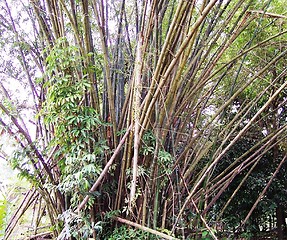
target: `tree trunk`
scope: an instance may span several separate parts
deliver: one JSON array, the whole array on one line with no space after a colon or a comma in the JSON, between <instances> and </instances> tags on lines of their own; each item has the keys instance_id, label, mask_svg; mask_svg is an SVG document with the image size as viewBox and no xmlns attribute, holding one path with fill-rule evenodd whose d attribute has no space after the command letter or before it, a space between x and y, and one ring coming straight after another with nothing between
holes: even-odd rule
<instances>
[{"instance_id":1,"label":"tree trunk","mask_svg":"<svg viewBox=\"0 0 287 240\"><path fill-rule=\"evenodd\" d=\"M285 224L284 214L283 212L284 210L282 205L278 204L277 208L276 209L277 228L278 240L283 240L284 235L283 231L283 227Z\"/></svg>"}]
</instances>

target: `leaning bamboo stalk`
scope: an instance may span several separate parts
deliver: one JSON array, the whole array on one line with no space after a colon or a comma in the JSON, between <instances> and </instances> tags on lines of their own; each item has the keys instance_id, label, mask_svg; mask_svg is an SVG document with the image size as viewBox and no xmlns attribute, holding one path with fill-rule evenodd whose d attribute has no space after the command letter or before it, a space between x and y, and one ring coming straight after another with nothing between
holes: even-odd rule
<instances>
[{"instance_id":1,"label":"leaning bamboo stalk","mask_svg":"<svg viewBox=\"0 0 287 240\"><path fill-rule=\"evenodd\" d=\"M287 30L285 30L266 39L245 50L241 52L236 56L233 58L228 62L217 69L212 73L208 76L208 79L212 79L215 76L225 68L236 61L240 58L242 57L253 50L259 48L257 47L263 46L267 43L271 41L273 39L281 36L287 33Z\"/></svg>"},{"instance_id":2,"label":"leaning bamboo stalk","mask_svg":"<svg viewBox=\"0 0 287 240\"><path fill-rule=\"evenodd\" d=\"M217 181L240 161L246 157L247 155L251 153L261 145L264 144L266 144L266 142L271 140L274 139L275 139L287 129L287 125L285 123L285 125L281 127L277 130L271 133L258 142L256 144L243 154L235 161L230 165L219 175L214 179L215 183Z\"/></svg>"},{"instance_id":3,"label":"leaning bamboo stalk","mask_svg":"<svg viewBox=\"0 0 287 240\"><path fill-rule=\"evenodd\" d=\"M219 108L216 112L207 123L206 122L205 128L213 123L219 115L223 112L225 108L231 104L237 96L247 88L252 83L260 76L265 72L276 62L284 56L286 55L287 51L287 50L285 50L279 55L270 61L265 67L260 70L248 81L242 86L221 106ZM193 142L194 141L190 141L190 143L186 146L184 150L181 154L177 159L174 165L175 166L184 158L186 154L192 146ZM240 137L241 134L247 130L250 126L253 121L255 121L255 118L252 118L252 122L251 120L240 133L240 135L237 135L236 140ZM287 82L280 87L280 90L277 90L276 95L274 95L274 97L278 95L286 86ZM261 109L255 116L257 118L262 111L266 108L266 103ZM203 132L203 130L200 130L197 136L200 136ZM267 103L268 103L269 105L272 100L272 98L270 98ZM225 153L221 153L219 157L223 156ZM233 140L232 143L229 147L233 144ZM210 169L212 168L211 166Z\"/></svg>"},{"instance_id":4,"label":"leaning bamboo stalk","mask_svg":"<svg viewBox=\"0 0 287 240\"><path fill-rule=\"evenodd\" d=\"M229 139L230 139L232 135L243 121L244 119L251 110L252 112L252 109L257 102L258 104L258 102L264 94L265 93L268 91L269 87L268 87L264 89L263 90L261 93L260 92L254 101L252 101L248 104L246 106L241 112L234 117L235 119L241 115L242 114L243 114L240 120L235 124L233 123L234 126L233 127L229 133L224 138L221 144L221 146L224 146ZM270 86L270 87L274 85L280 78L286 75L287 68L280 73L276 79L274 79L274 80ZM226 128L221 132L223 133L227 129L233 125L228 124ZM220 147L215 154L216 155L220 153ZM233 121L234 120L230 121L233 122Z\"/></svg>"},{"instance_id":5,"label":"leaning bamboo stalk","mask_svg":"<svg viewBox=\"0 0 287 240\"><path fill-rule=\"evenodd\" d=\"M208 225L206 221L203 217L203 214L201 214L194 201L192 199L192 203L194 207L195 208L197 213L200 217L200 218L204 224L208 231L211 235L214 240L218 240L218 238L217 238L212 230Z\"/></svg>"},{"instance_id":6,"label":"leaning bamboo stalk","mask_svg":"<svg viewBox=\"0 0 287 240\"><path fill-rule=\"evenodd\" d=\"M19 49L19 50L22 62L23 69L26 75L30 86L34 104L35 108L36 109L38 110L37 98L38 98L36 90L32 80L32 77L29 71L29 66L26 58L22 48ZM20 43L20 39L18 31L17 31L15 23L11 13L11 11L8 5L7 0L5 0L5 3L8 14L11 22L11 26L12 30L15 35L15 39L17 43ZM25 130L27 129L25 125Z\"/></svg>"},{"instance_id":7,"label":"leaning bamboo stalk","mask_svg":"<svg viewBox=\"0 0 287 240\"><path fill-rule=\"evenodd\" d=\"M287 136L281 136L281 138L271 145L269 144L275 140L282 133L283 133L287 126L286 124L285 126L280 129L281 130L275 133L277 134L271 134L266 137L261 141L254 146L243 154L226 169L220 174L215 178L211 181L216 184L211 186L211 188L207 190L209 192L216 188L221 190L221 184L224 184L224 182L229 181L231 175L235 172L236 172L240 173L250 165L257 161L259 159L267 152L273 147L275 146L283 140ZM226 175L225 175L229 169L237 163L246 156L253 152L260 144L265 143L261 147L243 162L238 166L236 167ZM196 195L200 195L201 189L200 191L196 193ZM213 190L213 192L217 191L218 190ZM209 193L210 196L213 193ZM240 187L239 186L237 191L238 191ZM236 190L233 194L235 195ZM253 160L251 159L256 158Z\"/></svg>"},{"instance_id":8,"label":"leaning bamboo stalk","mask_svg":"<svg viewBox=\"0 0 287 240\"><path fill-rule=\"evenodd\" d=\"M196 32L197 28L201 25L205 18L217 1L218 0L214 0L209 2L207 6L205 7L200 16L197 20L192 27L192 29L189 34L184 40L174 57L168 66L164 74L160 79L157 87L155 92L152 95L152 99L148 103L146 102L150 99L146 98L145 103L143 110L144 115L143 113L141 120L142 128L140 134L141 135L142 135L144 130L147 125L151 112L158 97L162 90L162 88L167 80L169 75L177 62L178 63L179 59L182 55L182 54L187 47L193 36Z\"/></svg>"},{"instance_id":9,"label":"leaning bamboo stalk","mask_svg":"<svg viewBox=\"0 0 287 240\"><path fill-rule=\"evenodd\" d=\"M127 130L127 131L119 143L112 156L101 173L97 180L93 185L89 191L90 192L92 192L96 190L96 189L99 185L113 163L115 159L119 153L121 148L129 134L130 131L132 127L132 125L130 125L130 126ZM78 206L76 210L78 213L82 210L88 201L90 197L88 194Z\"/></svg>"},{"instance_id":10,"label":"leaning bamboo stalk","mask_svg":"<svg viewBox=\"0 0 287 240\"><path fill-rule=\"evenodd\" d=\"M18 121L0 101L0 107L7 116L10 117L13 123L18 130L24 137L27 141L28 143L31 147L33 151L42 165L51 182L55 184L55 180L53 176L51 171L50 171L49 167L45 161L43 156L39 150L35 145L32 140L30 135L25 131L19 123Z\"/></svg>"},{"instance_id":11,"label":"leaning bamboo stalk","mask_svg":"<svg viewBox=\"0 0 287 240\"><path fill-rule=\"evenodd\" d=\"M218 177L218 175L214 180L213 178L210 184L214 184L208 189L209 194L208 197L212 195L214 191L215 192L222 188L222 184L223 186L226 181L229 181L230 177L235 172L241 173L243 171L251 165L252 165L251 169L252 168L256 161L261 159L263 156L265 154L271 149L275 146L279 144L281 142L286 138L286 135L283 135L283 136L271 145L269 144L278 136L274 136L274 138L269 140L269 141L260 148L243 162L236 167L227 174L225 175L220 174L221 178ZM221 179L218 182L215 179ZM238 159L234 161L238 163ZM200 195L200 191L196 194ZM253 151L248 151L249 153ZM245 176L249 174L247 172L247 174ZM246 153L243 154L246 155Z\"/></svg>"},{"instance_id":12,"label":"leaning bamboo stalk","mask_svg":"<svg viewBox=\"0 0 287 240\"><path fill-rule=\"evenodd\" d=\"M201 30L197 35L198 30L197 29L195 34L193 38L197 39L195 42L194 46L192 46L194 49L192 55L191 54L193 60L191 61L184 72L182 79L191 78L189 79L194 79L196 74L199 72L199 68L194 68L195 66L195 62L198 62L201 58L202 60L196 65L201 66L202 66L202 64L208 57L212 48L218 39L225 28L224 26L227 25L232 18L233 14L235 13L237 8L236 7L233 11L234 13L231 12L223 23L220 24L220 28L216 31L214 28L215 34L210 34L210 33L215 26L212 23L212 26L208 25L211 27L208 31L210 32L203 32L202 34ZM195 82L189 80L183 91L184 91L185 95L187 93L188 89L192 89L194 88L190 86ZM223 14L224 10L222 10L219 15L221 16ZM201 57L204 51L205 52L205 56ZM192 76L186 77L191 74L192 72ZM184 95L183 92L182 94L178 94L180 95ZM199 41L199 40L201 36L201 41ZM208 67L209 63L207 63ZM236 4L239 5L240 7L240 4ZM219 18L219 16L216 17ZM204 6L203 4L202 7ZM201 79L200 77L199 80ZM173 101L176 102L178 101Z\"/></svg>"},{"instance_id":13,"label":"leaning bamboo stalk","mask_svg":"<svg viewBox=\"0 0 287 240\"><path fill-rule=\"evenodd\" d=\"M197 92L203 89L207 84L211 78L209 76L211 75L212 71L215 67L225 52L244 29L244 28L248 26L252 19L247 22L246 24L246 20L249 18L245 17L232 35L225 43L225 44L220 47L219 46L218 52L212 61L209 62L206 67L207 69L201 73L199 77L199 81L192 87L185 93L186 97L186 99L188 99ZM200 67L205 60L205 56L198 64ZM211 50L209 47L208 52Z\"/></svg>"},{"instance_id":14,"label":"leaning bamboo stalk","mask_svg":"<svg viewBox=\"0 0 287 240\"><path fill-rule=\"evenodd\" d=\"M202 213L202 215L205 215L208 211L215 203L221 195L226 189L237 175L238 174L241 172L241 168L239 166L239 168L232 172L231 176L224 182L223 186L220 186L220 188L218 192L216 194L211 200L205 208ZM261 157L258 157L258 159L253 165L249 172L249 174L250 174L257 164L260 161ZM205 200L208 198L207 196ZM207 191L206 196L208 193ZM247 176L249 176L248 174Z\"/></svg>"},{"instance_id":15,"label":"leaning bamboo stalk","mask_svg":"<svg viewBox=\"0 0 287 240\"><path fill-rule=\"evenodd\" d=\"M218 183L214 178L212 181L217 183L207 190L208 194L207 198L213 195L217 191L222 189L222 185L225 185L225 182L228 182L234 173L238 174L245 170L247 168L252 164L251 168L245 176L238 186L234 191L221 211L217 219L219 219L222 215L224 211L234 197L241 187L250 174L262 157L267 152L275 146L277 146L281 141L287 137L284 135L274 143L271 146L270 144L273 140L271 139L264 145L253 154L252 155L233 170L231 172L224 176L223 177L221 173L221 177L217 176L216 178L220 179ZM209 204L204 211L208 211L208 208L210 208L212 204ZM195 194L200 195L201 190ZM278 138L276 134L273 138L274 139ZM253 151L248 151L248 153L252 152ZM238 162L238 158L237 160L234 162Z\"/></svg>"},{"instance_id":16,"label":"leaning bamboo stalk","mask_svg":"<svg viewBox=\"0 0 287 240\"><path fill-rule=\"evenodd\" d=\"M173 227L173 231L185 208L191 199L194 193L199 186L203 181L207 175L211 170L219 161L222 157L235 143L249 128L258 117L271 103L283 90L287 85L287 82L283 83L280 87L257 112L252 118L238 134L227 146L226 148L221 151L221 152L214 160L194 185L192 190L186 199L183 205L178 214L177 219ZM287 50L283 51L278 57L273 59L274 60L270 62L275 62L286 54ZM266 67L263 69L267 69Z\"/></svg>"},{"instance_id":17,"label":"leaning bamboo stalk","mask_svg":"<svg viewBox=\"0 0 287 240\"><path fill-rule=\"evenodd\" d=\"M245 182L250 175L251 173L257 165L261 159L262 158L258 158L252 166L248 172L244 177L240 183L237 187L233 192L231 196L227 201L219 214L217 218L217 220L219 220L225 211L226 208L228 207L232 200L235 196L241 187ZM241 172L241 169L237 169L240 170Z\"/></svg>"},{"instance_id":18,"label":"leaning bamboo stalk","mask_svg":"<svg viewBox=\"0 0 287 240\"><path fill-rule=\"evenodd\" d=\"M262 15L262 17L278 18L276 19L281 18L287 19L287 16L278 14L270 13L265 11L259 10L249 10L248 12L252 14L261 15Z\"/></svg>"},{"instance_id":19,"label":"leaning bamboo stalk","mask_svg":"<svg viewBox=\"0 0 287 240\"><path fill-rule=\"evenodd\" d=\"M156 235L162 238L169 240L179 240L179 239L168 235L158 231L144 226L119 217L112 217L113 219L117 221L128 225L131 226L135 227L143 231L148 232L152 234Z\"/></svg>"},{"instance_id":20,"label":"leaning bamboo stalk","mask_svg":"<svg viewBox=\"0 0 287 240\"><path fill-rule=\"evenodd\" d=\"M287 155L286 153L285 155L282 159L278 166L272 175L270 179L265 187L258 197L254 204L240 226L240 228L244 226L254 210L257 206L259 202L262 198L266 192L267 190L270 186L273 180L276 176L285 161L286 161Z\"/></svg>"},{"instance_id":21,"label":"leaning bamboo stalk","mask_svg":"<svg viewBox=\"0 0 287 240\"><path fill-rule=\"evenodd\" d=\"M253 19L249 19L249 15L245 15L244 17L237 28L236 28L231 36L228 40L223 46L218 49L220 49L219 52L209 65L207 70L204 72L200 78L205 79L209 76L216 64L219 60L223 54L230 46L234 41L240 34L249 24ZM204 81L203 84L205 83ZM248 20L250 21L247 21Z\"/></svg>"},{"instance_id":22,"label":"leaning bamboo stalk","mask_svg":"<svg viewBox=\"0 0 287 240\"><path fill-rule=\"evenodd\" d=\"M211 188L208 190L210 191L217 187L217 186L223 182L231 175L233 171L237 171L241 168L241 172L260 157L267 153L270 149L282 141L286 136L287 135L283 135L281 138L271 145L269 144L272 142L286 129L287 129L287 125L285 125L285 127L281 129L281 131L272 136L272 138L271 139L268 135L268 139L264 137L264 142L262 141L255 145L243 154L238 158L229 166L221 173L218 175L213 179L212 180L210 184L213 184ZM253 151L254 153L241 163L239 166L235 167L236 164L238 163L247 156L251 154ZM263 145L255 151L256 148L261 145L262 143ZM251 160L254 158L256 160ZM233 166L235 168L232 170Z\"/></svg>"},{"instance_id":23,"label":"leaning bamboo stalk","mask_svg":"<svg viewBox=\"0 0 287 240\"><path fill-rule=\"evenodd\" d=\"M229 66L235 62L238 59L255 49L259 47L264 45L269 42L273 39L278 37L287 33L287 31L283 31L270 37L261 42L260 42L249 48L241 52L227 63L220 67L212 73L211 72L208 76L207 74L207 78L204 82L200 81L202 82L201 86L203 86L207 81L211 79L224 69L224 68ZM193 92L197 92L199 88L199 86L196 86L196 88L191 88L188 93L185 94L187 99L191 99L189 98L195 93ZM197 57L195 57L195 58L191 63L188 68L189 70L193 64L193 63ZM177 112L181 112L183 107L179 107ZM242 21L241 24L242 26ZM185 88L188 89L190 88Z\"/></svg>"},{"instance_id":24,"label":"leaning bamboo stalk","mask_svg":"<svg viewBox=\"0 0 287 240\"><path fill-rule=\"evenodd\" d=\"M16 225L27 209L35 200L37 200L39 193L33 188L28 191L25 196L21 203L9 221L8 225L5 230L5 234L4 239L8 239L9 237L12 233L15 228Z\"/></svg>"}]
</instances>

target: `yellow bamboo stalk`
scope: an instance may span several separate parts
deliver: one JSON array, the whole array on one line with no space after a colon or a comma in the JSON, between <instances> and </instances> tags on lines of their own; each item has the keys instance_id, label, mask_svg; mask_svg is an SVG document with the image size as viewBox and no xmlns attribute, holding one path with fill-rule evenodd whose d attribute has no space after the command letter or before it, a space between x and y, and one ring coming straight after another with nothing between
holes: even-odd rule
<instances>
[{"instance_id":1,"label":"yellow bamboo stalk","mask_svg":"<svg viewBox=\"0 0 287 240\"><path fill-rule=\"evenodd\" d=\"M192 28L188 36L185 38L178 51L173 58L164 74L160 79L157 87L155 91L152 95L152 99L148 103L149 98L149 94L145 100L145 105L143 109L143 112L141 120L142 129L141 130L140 135L142 135L144 130L147 125L151 112L158 97L162 90L162 88L166 82L167 79L172 70L177 63L184 50L185 50L193 36L196 32L197 29L201 24L204 20L206 16L211 10L215 4L216 4L217 0L213 0L208 3L208 5L203 9L202 13L192 27ZM153 79L155 78L154 76Z\"/></svg>"}]
</instances>

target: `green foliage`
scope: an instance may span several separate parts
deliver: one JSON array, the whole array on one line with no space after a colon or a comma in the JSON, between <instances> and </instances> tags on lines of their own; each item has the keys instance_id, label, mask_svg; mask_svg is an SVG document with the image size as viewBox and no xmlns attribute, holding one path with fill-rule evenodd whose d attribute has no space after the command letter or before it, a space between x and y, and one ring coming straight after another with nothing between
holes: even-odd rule
<instances>
[{"instance_id":1,"label":"green foliage","mask_svg":"<svg viewBox=\"0 0 287 240\"><path fill-rule=\"evenodd\" d=\"M21 179L25 179L32 183L36 186L39 182L37 180L37 173L33 163L32 162L36 163L36 159L29 145L25 148L21 148L17 149L14 150L9 158L9 163L13 170L17 169L19 173L18 172L18 177Z\"/></svg>"},{"instance_id":2,"label":"green foliage","mask_svg":"<svg viewBox=\"0 0 287 240\"><path fill-rule=\"evenodd\" d=\"M145 156L149 155L150 154L154 153L155 149L156 139L152 131L146 131L143 136L142 139L143 144L142 145L141 153Z\"/></svg>"},{"instance_id":3,"label":"green foliage","mask_svg":"<svg viewBox=\"0 0 287 240\"><path fill-rule=\"evenodd\" d=\"M138 239L142 239L151 240L160 239L160 238L156 236L138 229L130 228L129 228L125 226L120 226L122 227L115 228L113 232L107 239L110 240L125 240L132 239L130 240Z\"/></svg>"},{"instance_id":4,"label":"green foliage","mask_svg":"<svg viewBox=\"0 0 287 240\"><path fill-rule=\"evenodd\" d=\"M165 173L170 174L172 170L171 166L172 166L173 161L173 157L172 156L169 152L162 150L160 150L159 152L158 161L159 159L158 163L160 168L162 172L160 173Z\"/></svg>"},{"instance_id":5,"label":"green foliage","mask_svg":"<svg viewBox=\"0 0 287 240\"><path fill-rule=\"evenodd\" d=\"M202 232L202 236L201 239L204 240L211 240L212 238L212 236L209 231L206 230Z\"/></svg>"},{"instance_id":6,"label":"green foliage","mask_svg":"<svg viewBox=\"0 0 287 240\"><path fill-rule=\"evenodd\" d=\"M107 149L106 145L102 142L98 142L94 143L94 147L93 152L89 152L85 147L85 143L80 142L78 138L77 141L72 143L69 145L64 145L61 150L65 157L59 162L59 164L62 174L62 180L58 187L62 192L68 193L72 195L71 203L75 207L79 202L79 195L75 194L77 192L82 195L87 193L91 186L99 175L102 169L102 160L103 154ZM90 205L92 204L93 198L92 196L90 199Z\"/></svg>"},{"instance_id":7,"label":"green foliage","mask_svg":"<svg viewBox=\"0 0 287 240\"><path fill-rule=\"evenodd\" d=\"M68 210L59 216L60 220L64 222L64 226L60 234L57 239L59 240L63 240L68 239L72 237L75 239L83 240L88 239L92 236L94 229L97 233L101 233L102 229L102 222L92 223L89 220L90 215L84 216L80 216L74 213L70 210Z\"/></svg>"},{"instance_id":8,"label":"green foliage","mask_svg":"<svg viewBox=\"0 0 287 240\"><path fill-rule=\"evenodd\" d=\"M173 159L172 155L167 151L163 150L165 149L160 149L158 153L158 161L157 163L160 169L160 174L164 174L165 173L169 174L171 173L171 169L170 166L172 165ZM147 131L143 136L143 140L142 138L143 143L142 147L141 152L144 156L149 156L147 155L153 156L155 152L155 149L156 139L152 131Z\"/></svg>"},{"instance_id":9,"label":"green foliage","mask_svg":"<svg viewBox=\"0 0 287 240\"><path fill-rule=\"evenodd\" d=\"M47 89L47 97L41 114L43 115L47 126L53 126L54 136L50 143L50 148L61 146L55 155L59 159L58 163L61 173L61 181L58 187L61 191L72 195L71 204L75 207L79 201L79 197L76 193L83 195L90 189L91 185L100 173L102 169L102 163L103 157L108 150L106 142L99 139L100 128L107 125L101 121L100 117L96 110L87 104L89 92L91 88L91 84L88 75L91 68L83 67L85 61L85 57L81 57L80 50L77 46L68 46L65 38L60 38L50 52L46 59L47 65L47 69L46 73L50 80L44 85ZM90 206L94 199L90 198ZM89 53L86 57L90 57Z\"/></svg>"},{"instance_id":10,"label":"green foliage","mask_svg":"<svg viewBox=\"0 0 287 240\"><path fill-rule=\"evenodd\" d=\"M0 201L0 236L3 236L6 225L6 220L5 222L7 211L6 213L7 207L7 200L5 199L1 200Z\"/></svg>"},{"instance_id":11,"label":"green foliage","mask_svg":"<svg viewBox=\"0 0 287 240\"><path fill-rule=\"evenodd\" d=\"M90 208L99 213L118 208L122 209L124 198L128 201L133 153L132 131L96 192L88 192L110 157L111 148L117 147L109 131L118 132L118 141L125 131L122 127L132 124L135 108L133 91L138 87L133 82L139 75L142 83L140 121L141 131L146 131L140 141L137 171L138 175L135 210L138 215L143 217L144 221L155 228L161 224L170 229L173 225L192 226L190 219L199 216L191 206L191 198L206 218L215 220L218 214L247 172L247 168L235 177L231 185L228 179L214 179L217 175L230 171L233 162L263 138L261 125L269 131L263 121L268 118L270 112L284 112L285 93L273 102L276 104L256 119L260 123L234 144L231 140L242 136L238 133L268 100L281 84L281 80L274 84L272 82L284 68L285 61L277 61L241 92L240 88L247 83L286 48L283 36L269 42L234 60L238 54L286 28L285 18L270 17L265 11L283 14L284 4L277 0L271 5L271 1L217 1L212 9L209 1L159 1L158 5L152 1L124 1L108 5L102 1L81 3L77 0L48 3L43 7L39 1L32 1L27 19L31 19L30 34L32 26L38 26L31 38L26 36L20 22L21 16L7 17L9 1L0 8L3 23L0 27L0 44L4 53L7 48L15 58L2 57L1 74L6 71L24 86L30 86L34 102L32 111L38 114L37 122L31 118L36 127L36 135L41 137L37 146L47 163L45 170L37 159L34 149L26 145L28 140L20 136L23 149L14 153L11 159L12 166L20 170L20 176L29 179L36 187L40 175L51 195L51 202L44 191L40 192L55 214L62 213L64 208L75 208L86 195L91 197L83 213L87 215L81 218L68 211L63 213L60 218L64 227L61 238L87 239L94 229L107 232L103 223L91 224ZM270 164L272 156L267 155L249 177L223 215L229 229L238 226L249 210L270 176L276 164ZM276 201L284 202L285 185L283 172L258 205L250 221L275 211ZM134 228L121 227L111 230L110 239L151 239L155 237ZM2 104L11 112L5 120L14 133L18 133L17 124L8 120L10 116L20 117L17 103L12 99ZM142 57L139 65L135 60L135 46L140 44L138 33L143 33L144 44L140 50ZM203 239L211 239L210 233L195 221L194 226ZM251 111L239 113L245 102L253 103ZM224 184L230 184L222 196L217 183ZM135 221L137 217L124 210L122 214ZM258 102L254 101L264 89L268 89ZM224 143L235 146L225 153ZM286 123L286 115L278 120L280 126ZM106 118L114 124L107 130ZM256 224L251 223L246 230L250 232ZM210 214L208 207L216 201L215 205ZM268 127L275 128L276 118ZM41 47L49 46L40 55ZM171 172L175 162L177 171ZM64 195L54 194L57 189ZM115 26L111 27L108 21L113 21ZM269 169L262 169L268 164ZM187 215L184 210L190 209ZM231 119L236 120L229 125Z\"/></svg>"}]
</instances>

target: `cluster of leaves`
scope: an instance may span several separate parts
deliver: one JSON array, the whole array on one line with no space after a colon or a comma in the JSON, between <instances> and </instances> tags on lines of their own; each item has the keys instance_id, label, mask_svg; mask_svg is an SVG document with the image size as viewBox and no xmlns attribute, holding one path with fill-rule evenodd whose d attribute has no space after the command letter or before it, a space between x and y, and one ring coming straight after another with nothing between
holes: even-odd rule
<instances>
[{"instance_id":1,"label":"cluster of leaves","mask_svg":"<svg viewBox=\"0 0 287 240\"><path fill-rule=\"evenodd\" d=\"M65 46L66 41L64 38L58 40L57 44L52 49L47 57L47 75L49 79L45 85L47 89L47 98L42 112L47 126L53 129L54 133L54 137L50 143L50 148L59 147L55 155L58 160L57 163L60 168L61 174L61 181L58 187L63 193L75 193L75 191L83 194L88 191L96 177L100 174L102 167L102 160L108 148L105 143L98 138L99 128L104 124L100 119L99 115L94 108L86 104L87 98L87 94L91 86L87 75L80 76L79 70L83 68L83 63L84 59L80 56L78 47L74 46ZM77 195L73 194L72 203L74 205L78 204L79 199Z\"/></svg>"},{"instance_id":2,"label":"cluster of leaves","mask_svg":"<svg viewBox=\"0 0 287 240\"><path fill-rule=\"evenodd\" d=\"M136 239L140 239L145 240L143 239L153 240L160 239L160 238L156 236L139 229L130 228L125 226L120 226L122 227L115 228L111 235L108 236L107 239L110 240L125 239L123 240Z\"/></svg>"},{"instance_id":3,"label":"cluster of leaves","mask_svg":"<svg viewBox=\"0 0 287 240\"><path fill-rule=\"evenodd\" d=\"M9 162L12 168L13 169L17 169L19 172L18 177L21 179L26 179L35 184L36 185L40 183L37 181L36 172L34 171L39 171L33 167L33 165L32 161L35 160L35 159L32 153L31 155L31 151L30 147L26 147L26 148L14 150L9 159Z\"/></svg>"},{"instance_id":4,"label":"cluster of leaves","mask_svg":"<svg viewBox=\"0 0 287 240\"><path fill-rule=\"evenodd\" d=\"M160 170L160 175L163 174L169 174L171 173L171 169L170 167L172 164L174 160L174 159L171 154L162 147L161 147L158 152L157 161L158 166ZM151 131L147 131L143 136L142 142L143 140L142 149L142 154L145 156L149 156L154 157L155 152L156 148L156 138L153 132Z\"/></svg>"},{"instance_id":5,"label":"cluster of leaves","mask_svg":"<svg viewBox=\"0 0 287 240\"><path fill-rule=\"evenodd\" d=\"M59 240L63 240L68 239L72 237L78 239L90 239L89 237L93 234L93 230L100 234L102 231L102 222L92 223L89 220L90 215L82 216L82 217L74 213L70 210L68 210L59 216L59 218L64 224L61 233L58 237L57 239Z\"/></svg>"}]
</instances>

